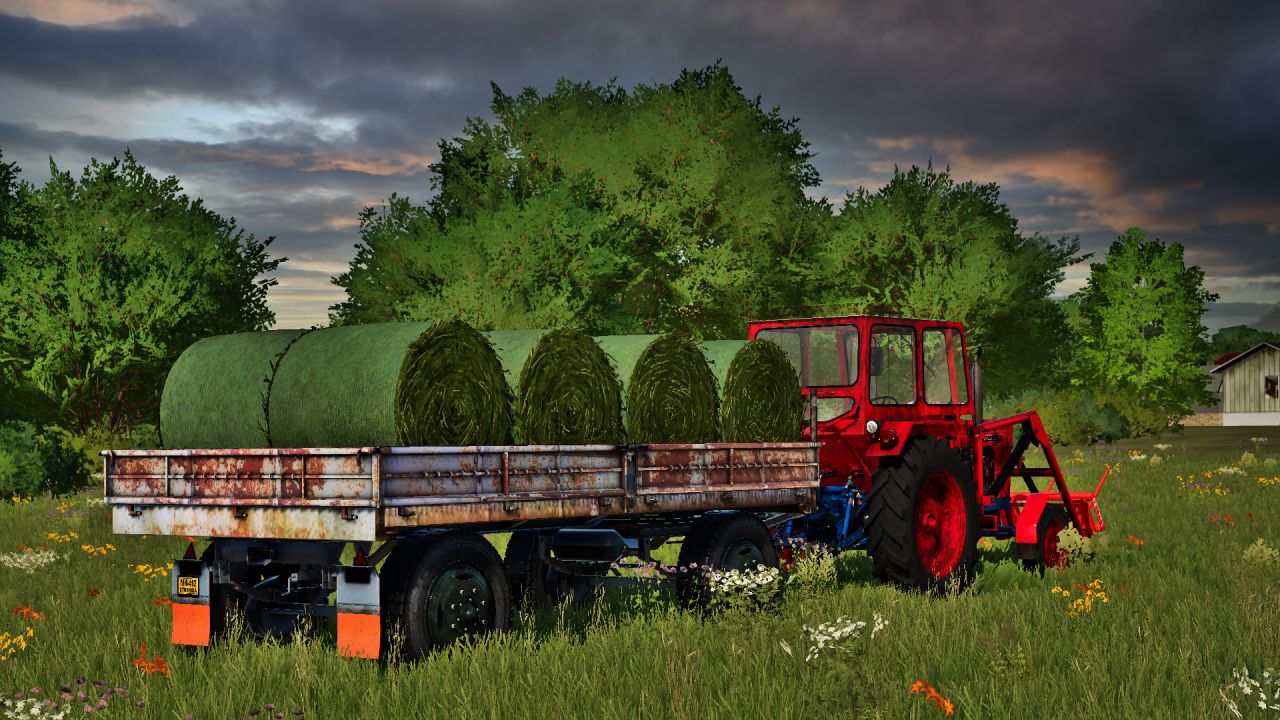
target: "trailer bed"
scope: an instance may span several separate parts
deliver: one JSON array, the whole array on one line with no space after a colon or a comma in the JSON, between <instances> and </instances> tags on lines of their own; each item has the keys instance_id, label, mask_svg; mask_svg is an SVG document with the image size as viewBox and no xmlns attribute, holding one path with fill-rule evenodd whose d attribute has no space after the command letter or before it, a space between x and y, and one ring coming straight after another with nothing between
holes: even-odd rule
<instances>
[{"instance_id":1,"label":"trailer bed","mask_svg":"<svg viewBox=\"0 0 1280 720\"><path fill-rule=\"evenodd\" d=\"M105 450L104 487L115 533L236 538L373 541L419 527L470 526L480 529L510 529L617 516L693 513L726 509L812 513L820 480L817 443L719 443L622 446L602 445L261 449Z\"/></svg>"}]
</instances>

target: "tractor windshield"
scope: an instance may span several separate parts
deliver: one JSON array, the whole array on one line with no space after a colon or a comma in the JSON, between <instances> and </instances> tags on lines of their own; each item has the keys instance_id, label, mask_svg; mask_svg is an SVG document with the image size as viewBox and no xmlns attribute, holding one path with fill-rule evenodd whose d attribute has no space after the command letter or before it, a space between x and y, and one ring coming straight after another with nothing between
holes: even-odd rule
<instances>
[{"instance_id":1,"label":"tractor windshield","mask_svg":"<svg viewBox=\"0 0 1280 720\"><path fill-rule=\"evenodd\" d=\"M840 388L854 385L858 378L859 333L855 326L819 326L761 329L755 338L770 340L782 347L796 370L804 386L812 388ZM825 421L837 417L852 409L852 397L821 397L818 402L818 420Z\"/></svg>"}]
</instances>

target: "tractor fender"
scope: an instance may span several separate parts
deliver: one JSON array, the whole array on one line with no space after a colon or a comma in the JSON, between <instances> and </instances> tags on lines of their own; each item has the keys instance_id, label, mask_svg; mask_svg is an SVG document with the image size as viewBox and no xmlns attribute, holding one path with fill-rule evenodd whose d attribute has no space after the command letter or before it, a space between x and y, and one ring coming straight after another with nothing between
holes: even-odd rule
<instances>
[{"instance_id":1,"label":"tractor fender","mask_svg":"<svg viewBox=\"0 0 1280 720\"><path fill-rule=\"evenodd\" d=\"M1034 547L1038 541L1037 530L1040 519L1050 498L1050 492L1031 494L1020 510L1016 524L1016 534L1015 543L1020 544L1027 544Z\"/></svg>"}]
</instances>

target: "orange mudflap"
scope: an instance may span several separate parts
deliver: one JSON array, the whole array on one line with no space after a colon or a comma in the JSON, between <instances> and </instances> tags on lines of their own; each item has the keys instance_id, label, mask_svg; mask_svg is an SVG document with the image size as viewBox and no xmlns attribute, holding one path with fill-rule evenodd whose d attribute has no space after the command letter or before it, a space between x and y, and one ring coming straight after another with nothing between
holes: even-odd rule
<instances>
[{"instance_id":1,"label":"orange mudflap","mask_svg":"<svg viewBox=\"0 0 1280 720\"><path fill-rule=\"evenodd\" d=\"M202 604L193 604L174 602L172 606L172 631L171 642L175 645L208 646L210 642L211 628L210 606Z\"/></svg>"},{"instance_id":2,"label":"orange mudflap","mask_svg":"<svg viewBox=\"0 0 1280 720\"><path fill-rule=\"evenodd\" d=\"M377 659L379 655L381 630L380 625L380 616L376 614L345 613L340 611L337 615L337 645L339 655L346 657Z\"/></svg>"}]
</instances>

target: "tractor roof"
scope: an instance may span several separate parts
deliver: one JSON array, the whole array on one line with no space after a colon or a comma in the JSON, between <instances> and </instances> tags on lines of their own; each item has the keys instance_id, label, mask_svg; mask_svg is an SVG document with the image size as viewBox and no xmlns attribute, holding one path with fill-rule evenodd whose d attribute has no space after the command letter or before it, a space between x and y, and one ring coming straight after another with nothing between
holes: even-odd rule
<instances>
[{"instance_id":1,"label":"tractor roof","mask_svg":"<svg viewBox=\"0 0 1280 720\"><path fill-rule=\"evenodd\" d=\"M924 323L943 324L959 327L963 325L959 321L937 318L912 318L896 315L881 315L853 315L758 319L749 321L750 325L767 324L799 325L803 324L822 325L838 324L853 320L867 320L879 322L900 323Z\"/></svg>"}]
</instances>

